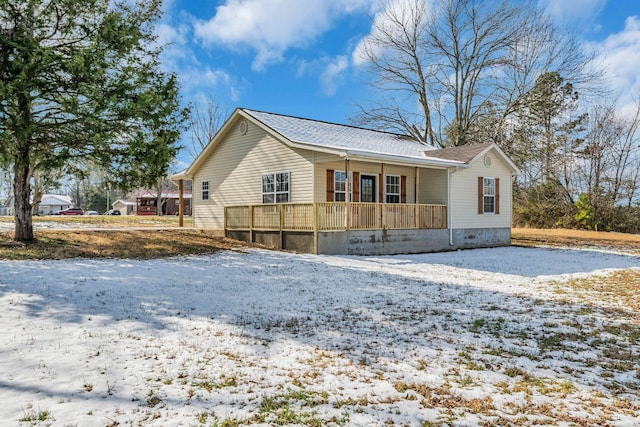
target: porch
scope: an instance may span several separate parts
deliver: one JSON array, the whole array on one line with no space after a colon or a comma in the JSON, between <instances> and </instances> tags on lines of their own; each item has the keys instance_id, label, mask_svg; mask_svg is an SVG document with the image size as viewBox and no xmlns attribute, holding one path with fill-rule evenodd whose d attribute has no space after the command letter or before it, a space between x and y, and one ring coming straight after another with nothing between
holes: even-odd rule
<instances>
[{"instance_id":1,"label":"porch","mask_svg":"<svg viewBox=\"0 0 640 427\"><path fill-rule=\"evenodd\" d=\"M425 230L447 230L447 206L438 204L402 204L339 202L318 202L314 203L265 204L224 207L224 223L225 235L242 240L261 243L280 249L290 249L303 252L320 253L347 253L349 242L356 237L358 241L384 239L390 233L402 236L403 241L424 240Z\"/></svg>"}]
</instances>

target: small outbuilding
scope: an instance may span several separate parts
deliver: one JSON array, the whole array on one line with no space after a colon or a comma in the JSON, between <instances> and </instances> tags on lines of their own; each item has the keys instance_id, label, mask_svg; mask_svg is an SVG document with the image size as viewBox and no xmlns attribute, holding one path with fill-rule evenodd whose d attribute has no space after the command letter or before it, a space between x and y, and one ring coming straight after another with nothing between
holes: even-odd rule
<instances>
[{"instance_id":1,"label":"small outbuilding","mask_svg":"<svg viewBox=\"0 0 640 427\"><path fill-rule=\"evenodd\" d=\"M173 181L193 180L193 221L196 228L223 230L227 236L281 248L313 253L370 255L425 252L510 244L512 213L512 178L519 172L514 163L496 144L488 143L440 149L415 141L408 136L265 112L239 108L234 111L216 135L186 170L172 177Z\"/></svg>"},{"instance_id":2,"label":"small outbuilding","mask_svg":"<svg viewBox=\"0 0 640 427\"><path fill-rule=\"evenodd\" d=\"M41 201L39 205L38 212L39 215L50 215L62 210L67 209L74 206L70 196L50 194L44 194Z\"/></svg>"},{"instance_id":3,"label":"small outbuilding","mask_svg":"<svg viewBox=\"0 0 640 427\"><path fill-rule=\"evenodd\" d=\"M136 215L136 201L134 200L119 199L112 203L112 209L119 211L121 215L127 216L130 215Z\"/></svg>"}]
</instances>

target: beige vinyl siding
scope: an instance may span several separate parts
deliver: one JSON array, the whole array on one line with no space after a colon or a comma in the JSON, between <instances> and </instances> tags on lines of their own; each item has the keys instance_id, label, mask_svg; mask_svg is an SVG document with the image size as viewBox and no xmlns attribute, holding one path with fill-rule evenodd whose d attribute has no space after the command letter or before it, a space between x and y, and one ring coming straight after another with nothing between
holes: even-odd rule
<instances>
[{"instance_id":1,"label":"beige vinyl siding","mask_svg":"<svg viewBox=\"0 0 640 427\"><path fill-rule=\"evenodd\" d=\"M419 203L426 204L448 204L448 191L447 170L429 169L420 168L419 171Z\"/></svg>"},{"instance_id":2,"label":"beige vinyl siding","mask_svg":"<svg viewBox=\"0 0 640 427\"><path fill-rule=\"evenodd\" d=\"M239 127L240 120L238 120L194 175L193 187L194 207L194 226L198 228L219 229L224 228L224 206L251 204L262 204L262 175L266 173L281 172L290 172L290 202L312 202L313 176L312 158L314 154L309 151L293 149L269 135L261 128L250 122L246 134L241 134ZM203 180L209 180L209 200L202 200L201 185Z\"/></svg>"},{"instance_id":3,"label":"beige vinyl siding","mask_svg":"<svg viewBox=\"0 0 640 427\"><path fill-rule=\"evenodd\" d=\"M452 202L452 228L494 228L511 226L512 198L512 182L510 169L496 151L492 150L488 154L492 158L491 167L486 167L483 161L483 156L476 158L469 169L460 169L452 175L452 189L453 193ZM478 214L478 176L500 179L500 214Z\"/></svg>"},{"instance_id":4,"label":"beige vinyl siding","mask_svg":"<svg viewBox=\"0 0 640 427\"><path fill-rule=\"evenodd\" d=\"M320 155L316 154L314 196L314 200L318 202L326 201L326 170L345 170L345 161L337 156L333 156L325 154ZM407 203L415 203L415 167L398 166L385 164L384 169L385 175L403 175L407 177ZM378 193L381 185L384 187L384 179L381 184L379 176L382 170L381 164L356 161L350 161L348 169L352 172L357 172L361 175L372 175L376 176L376 190ZM378 199L377 202L382 202Z\"/></svg>"}]
</instances>

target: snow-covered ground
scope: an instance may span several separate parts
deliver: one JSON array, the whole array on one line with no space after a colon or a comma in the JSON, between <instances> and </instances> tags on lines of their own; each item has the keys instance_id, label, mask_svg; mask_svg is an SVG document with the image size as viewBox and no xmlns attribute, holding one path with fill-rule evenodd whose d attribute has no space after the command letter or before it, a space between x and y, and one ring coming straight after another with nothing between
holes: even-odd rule
<instances>
[{"instance_id":1,"label":"snow-covered ground","mask_svg":"<svg viewBox=\"0 0 640 427\"><path fill-rule=\"evenodd\" d=\"M94 260L0 262L0 418L2 425L110 426L139 425L235 425L239 422L268 425L462 425L495 424L604 425L640 425L640 321L622 304L605 303L572 293L570 279L604 275L616 269L640 268L640 258L607 252L506 247L433 254L374 257L317 256L254 250L152 261Z\"/></svg>"}]
</instances>

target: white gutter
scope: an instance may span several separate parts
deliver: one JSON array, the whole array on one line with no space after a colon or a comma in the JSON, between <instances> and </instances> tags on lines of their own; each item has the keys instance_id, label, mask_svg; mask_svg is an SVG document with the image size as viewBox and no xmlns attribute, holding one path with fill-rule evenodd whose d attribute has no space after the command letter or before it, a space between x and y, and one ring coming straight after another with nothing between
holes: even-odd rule
<instances>
[{"instance_id":1,"label":"white gutter","mask_svg":"<svg viewBox=\"0 0 640 427\"><path fill-rule=\"evenodd\" d=\"M291 141L283 137L287 144L291 147L318 152L337 155L346 159L355 160L380 162L382 161L399 165L414 166L418 165L425 166L445 168L452 167L460 167L467 168L471 166L466 163L461 161L451 160L445 160L433 157L426 156L422 158L393 154L374 152L362 150L351 150L335 147L324 147L313 144L295 141Z\"/></svg>"},{"instance_id":2,"label":"white gutter","mask_svg":"<svg viewBox=\"0 0 640 427\"><path fill-rule=\"evenodd\" d=\"M453 168L449 168L447 174L448 178L447 182L448 188L448 207L447 211L448 217L449 239L449 245L453 247L453 230L452 217L453 219L452 210L452 190L451 192L452 184L452 175L458 170L458 166Z\"/></svg>"},{"instance_id":3,"label":"white gutter","mask_svg":"<svg viewBox=\"0 0 640 427\"><path fill-rule=\"evenodd\" d=\"M383 161L389 163L405 165L410 166L414 166L418 165L445 168L455 167L456 168L467 168L471 166L466 163L460 161L448 160L444 160L433 158L419 158L397 155L383 154L361 151L348 150L343 153L342 156L351 160L375 161L378 162Z\"/></svg>"}]
</instances>

